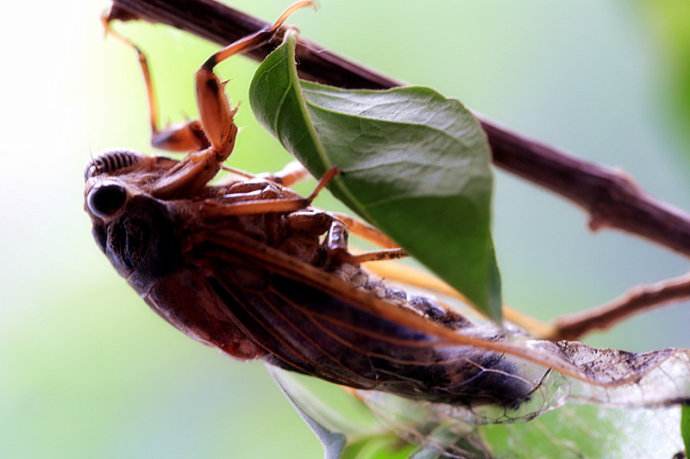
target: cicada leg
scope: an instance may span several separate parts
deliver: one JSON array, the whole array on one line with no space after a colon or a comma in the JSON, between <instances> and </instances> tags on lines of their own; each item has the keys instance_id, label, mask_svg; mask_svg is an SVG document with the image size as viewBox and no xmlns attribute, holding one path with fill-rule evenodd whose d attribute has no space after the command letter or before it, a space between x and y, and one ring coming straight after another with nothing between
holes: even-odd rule
<instances>
[{"instance_id":1,"label":"cicada leg","mask_svg":"<svg viewBox=\"0 0 690 459\"><path fill-rule=\"evenodd\" d=\"M279 172L271 173L254 174L225 165L221 166L223 170L229 172L234 175L250 180L259 179L263 179L285 187L289 187L301 181L310 175L308 171L298 160L293 160L285 166Z\"/></svg>"},{"instance_id":2,"label":"cicada leg","mask_svg":"<svg viewBox=\"0 0 690 459\"><path fill-rule=\"evenodd\" d=\"M344 224L350 232L359 236L366 240L389 250L354 255L353 258L361 257L358 262L378 261L367 265L368 270L386 279L426 290L457 299L466 304L472 304L465 296L436 277L412 267L389 260L403 256L404 252L386 235L376 228L362 221L345 214L331 212L331 214ZM520 326L536 337L547 337L553 335L553 327L509 307L504 306L503 311L507 320Z\"/></svg>"},{"instance_id":3,"label":"cicada leg","mask_svg":"<svg viewBox=\"0 0 690 459\"><path fill-rule=\"evenodd\" d=\"M346 230L388 250L364 253L350 256L352 262L361 263L373 261L397 259L408 256L406 252L402 249L384 233L369 224L345 214L337 212L328 213L338 221L333 223L329 232L329 240L326 245L330 251L347 251L347 238L340 235L346 235ZM308 176L309 172L299 161L293 160L278 172L259 176L285 187L292 186ZM241 172L228 168L230 172L236 173Z\"/></svg>"},{"instance_id":4,"label":"cicada leg","mask_svg":"<svg viewBox=\"0 0 690 459\"><path fill-rule=\"evenodd\" d=\"M255 215L269 213L287 213L301 210L309 206L318 195L321 190L328 185L338 173L338 168L330 168L319 181L312 193L306 198L289 196L272 199L246 199L246 195L261 190L244 190L244 196L239 196L235 199L230 201L224 201L215 199L202 202L200 211L206 215L218 217L225 216Z\"/></svg>"},{"instance_id":5,"label":"cicada leg","mask_svg":"<svg viewBox=\"0 0 690 459\"><path fill-rule=\"evenodd\" d=\"M210 142L211 148L206 151L204 156L213 158L215 162L222 163L229 155L232 149L237 131L233 119L236 109L231 108L223 90L224 85L214 72L214 68L222 62L237 54L244 52L269 41L292 13L302 8L315 5L312 0L302 0L294 3L286 9L272 25L255 33L234 42L209 57L197 72L196 77L197 103L203 130Z\"/></svg>"},{"instance_id":6,"label":"cicada leg","mask_svg":"<svg viewBox=\"0 0 690 459\"><path fill-rule=\"evenodd\" d=\"M176 152L190 152L208 148L210 144L198 120L194 120L178 124L161 129L159 119L159 107L146 54L134 43L111 27L111 20L106 12L101 19L105 32L133 49L137 53L138 59L145 85L149 110L149 120L151 132L151 143L155 148Z\"/></svg>"},{"instance_id":7,"label":"cicada leg","mask_svg":"<svg viewBox=\"0 0 690 459\"><path fill-rule=\"evenodd\" d=\"M368 252L349 256L349 260L353 263L359 264L364 263L378 261L391 260L403 258L408 256L408 254L404 249L398 248L394 248L390 249L386 249L378 251Z\"/></svg>"},{"instance_id":8,"label":"cicada leg","mask_svg":"<svg viewBox=\"0 0 690 459\"><path fill-rule=\"evenodd\" d=\"M196 94L197 104L201 121L188 123L180 128L167 131L158 131L158 111L147 62L143 54L131 42L119 36L137 50L147 86L151 115L150 119L155 145L170 149L188 151L191 146L194 151L172 168L153 187L152 194L159 197L174 197L187 193L194 193L203 188L215 175L222 168L222 164L233 150L238 129L234 122L234 118L237 108L232 108L224 92L224 84L213 71L216 65L239 53L260 45L270 40L291 14L297 10L315 4L310 0L301 0L290 6L271 26L238 40L210 56L196 73ZM107 18L105 22L107 28Z\"/></svg>"},{"instance_id":9,"label":"cicada leg","mask_svg":"<svg viewBox=\"0 0 690 459\"><path fill-rule=\"evenodd\" d=\"M382 232L376 228L362 221L345 214L337 212L327 212L336 219L333 223L329 232L327 247L330 251L346 253L347 249L347 230L388 250L384 250L353 255L349 255L349 262L360 263L401 258L409 255ZM289 163L278 172L270 174L262 174L258 178L264 178L285 187L289 187L306 178L310 173L299 161L295 160ZM249 176L251 175L230 168L225 168L231 172ZM300 215L300 220L306 220L305 216Z\"/></svg>"},{"instance_id":10,"label":"cicada leg","mask_svg":"<svg viewBox=\"0 0 690 459\"><path fill-rule=\"evenodd\" d=\"M298 183L309 176L309 172L297 159L290 162L279 171L275 173L262 175L261 176L278 184L285 187L289 187Z\"/></svg>"}]
</instances>

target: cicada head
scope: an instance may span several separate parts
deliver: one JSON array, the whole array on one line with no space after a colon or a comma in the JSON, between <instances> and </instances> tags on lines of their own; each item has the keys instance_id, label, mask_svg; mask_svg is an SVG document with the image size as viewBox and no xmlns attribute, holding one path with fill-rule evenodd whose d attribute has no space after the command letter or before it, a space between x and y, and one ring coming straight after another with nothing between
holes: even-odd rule
<instances>
[{"instance_id":1,"label":"cicada head","mask_svg":"<svg viewBox=\"0 0 690 459\"><path fill-rule=\"evenodd\" d=\"M102 155L88 163L85 175L84 207L91 219L94 238L114 267L159 315L187 335L203 343L216 346L239 359L252 359L262 354L259 348L240 330L233 325L228 311L209 286L204 272L183 254L189 238L188 229L195 220L184 210L186 203L193 202L197 194L181 193L172 198L156 194L156 187L180 162L162 157L149 157L126 151L113 151Z\"/></svg>"},{"instance_id":2,"label":"cicada head","mask_svg":"<svg viewBox=\"0 0 690 459\"><path fill-rule=\"evenodd\" d=\"M97 157L87 165L85 176L85 209L91 218L93 227L92 231L97 243L121 275L126 278L138 289L143 288L153 280L175 270L179 256L179 246L177 242L171 212L166 202L152 196L148 191L147 184L151 183L165 171L173 161L162 158L147 157L129 151L112 151Z\"/></svg>"}]
</instances>

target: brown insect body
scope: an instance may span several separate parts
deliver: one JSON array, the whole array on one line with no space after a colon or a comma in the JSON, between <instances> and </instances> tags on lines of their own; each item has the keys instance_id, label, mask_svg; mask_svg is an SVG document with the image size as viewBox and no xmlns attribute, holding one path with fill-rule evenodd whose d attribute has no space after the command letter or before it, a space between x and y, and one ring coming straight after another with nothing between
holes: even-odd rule
<instances>
[{"instance_id":1,"label":"brown insect body","mask_svg":"<svg viewBox=\"0 0 690 459\"><path fill-rule=\"evenodd\" d=\"M240 359L261 358L277 366L355 388L381 390L416 399L467 405L493 402L511 406L526 398L533 388L526 381L511 377L513 365L500 354L463 346L435 345L433 336L400 325L349 301L348 294L334 295L293 268L305 264L320 270L326 280L341 289L344 283L364 297L384 299L394 308L407 308L449 327L472 330L472 324L428 300L388 286L351 262L342 246L347 234L340 222L329 214L310 207L288 212L273 212L256 215L224 215L222 209L237 202L299 198L294 192L267 179L240 180L217 186L208 186L189 196L166 199L154 197L148 189L178 163L171 159L144 158L133 166L88 177L86 189L87 210L92 216L94 237L115 268L159 315L188 335ZM92 208L103 192L126 196L112 215L99 217ZM266 262L264 251L277 251L292 260L293 267L280 260Z\"/></svg>"},{"instance_id":2,"label":"brown insect body","mask_svg":"<svg viewBox=\"0 0 690 459\"><path fill-rule=\"evenodd\" d=\"M391 287L361 269L359 262L405 256L383 233L349 217L343 218L310 207L312 199L338 172L334 169L326 172L310 197L304 199L286 187L307 175L303 168L289 168L266 179L235 171L235 177L223 185L209 185L233 150L238 129L234 123L235 110L230 105L213 67L233 55L270 40L291 11L313 4L308 0L293 3L272 27L237 41L211 56L196 73L196 90L200 119L159 130L157 105L146 57L136 46L112 30L105 18L106 29L137 51L147 89L153 145L166 150L188 152L182 160L144 156L128 151L108 152L90 162L86 170L85 209L91 217L95 239L115 268L158 314L182 332L242 360L261 358L274 365L354 388L382 390L413 399L469 405L493 403L515 407L537 387L546 370L541 368L535 378L517 377L516 364L501 353L442 340L434 332L442 330L456 338L455 330L460 328L476 342L491 343L501 341L501 331L495 328L482 330L430 300ZM388 249L358 258L349 253L347 243L348 228Z\"/></svg>"}]
</instances>

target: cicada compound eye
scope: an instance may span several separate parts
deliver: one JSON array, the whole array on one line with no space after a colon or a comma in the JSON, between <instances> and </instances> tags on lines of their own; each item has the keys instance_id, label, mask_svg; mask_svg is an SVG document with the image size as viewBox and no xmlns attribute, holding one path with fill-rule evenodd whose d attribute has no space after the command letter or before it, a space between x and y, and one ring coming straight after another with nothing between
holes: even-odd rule
<instances>
[{"instance_id":1,"label":"cicada compound eye","mask_svg":"<svg viewBox=\"0 0 690 459\"><path fill-rule=\"evenodd\" d=\"M87 199L87 205L91 213L99 217L107 217L113 215L122 208L127 200L127 191L123 186L113 183L108 183L95 186L89 193Z\"/></svg>"}]
</instances>

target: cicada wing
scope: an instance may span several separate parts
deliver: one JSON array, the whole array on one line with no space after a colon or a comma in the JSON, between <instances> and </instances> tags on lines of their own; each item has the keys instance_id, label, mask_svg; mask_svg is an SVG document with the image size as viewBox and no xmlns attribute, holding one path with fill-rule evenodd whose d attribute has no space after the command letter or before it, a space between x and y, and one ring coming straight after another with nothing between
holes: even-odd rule
<instances>
[{"instance_id":1,"label":"cicada wing","mask_svg":"<svg viewBox=\"0 0 690 459\"><path fill-rule=\"evenodd\" d=\"M411 448L400 442L388 442L387 447L394 453L404 448L408 451L418 450L414 458L438 457L442 453L444 458L491 458L488 450L476 432L466 431L459 435L454 424L450 429L437 425L430 419L425 422L412 422L408 419L397 419L395 423L391 423L391 419L376 413L363 403L360 397L362 391L355 393L317 380L273 367L269 367L270 373L309 425L318 423L318 430L341 435L347 440L345 446L360 444L367 442L376 444L394 435L417 447ZM412 402L411 407L423 409L424 404Z\"/></svg>"},{"instance_id":2,"label":"cicada wing","mask_svg":"<svg viewBox=\"0 0 690 459\"><path fill-rule=\"evenodd\" d=\"M679 406L655 409L626 408L570 403L534 418L501 423L472 424L473 414L467 411L463 417L458 407L413 402L386 394L363 393L359 395L380 419L401 437L436 451L440 451L449 457L476 458L490 457L518 459L531 459L536 457L573 459L577 458L602 459L637 459L674 457L683 447L678 428L680 413ZM485 451L477 450L476 445L484 445ZM370 396L380 397L374 404ZM475 452L470 454L471 448L467 445L475 446Z\"/></svg>"},{"instance_id":3,"label":"cicada wing","mask_svg":"<svg viewBox=\"0 0 690 459\"><path fill-rule=\"evenodd\" d=\"M667 350L637 354L613 350L598 350L579 343L567 342L554 343L529 339L525 335L496 330L497 339L490 339L443 326L410 310L381 299L369 292L356 288L334 275L235 232L222 230L204 234L205 245L200 254L204 263L211 265L217 279L223 280L233 273L223 273L224 266L253 263L265 270L272 281L265 290L239 301L258 328L274 334L272 347L292 349L293 357L323 368L331 367L336 377L326 379L345 384L342 374L355 381L373 367L362 364L357 369L351 365L339 366L338 361L344 358L352 362L368 362L380 358L390 363L423 365L438 357L438 349L473 349L482 351L464 359L499 377L501 370L482 367L481 357L493 352L510 364L511 373L502 375L542 393L553 400L536 402L532 415L557 406L564 396L584 402L626 406L662 406L690 400L690 352L686 350ZM236 288L237 282L228 282L226 288L230 296L247 295L247 291ZM427 379L431 373L419 374L420 389L430 389ZM317 332L326 341L309 344L311 336ZM349 351L334 357L328 352L346 347ZM529 410L515 417L530 416ZM392 350L401 350L403 355L395 355ZM369 371L371 379L376 380L375 372ZM364 384L351 384L362 389Z\"/></svg>"},{"instance_id":4,"label":"cicada wing","mask_svg":"<svg viewBox=\"0 0 690 459\"><path fill-rule=\"evenodd\" d=\"M336 276L290 259L283 261L280 253L273 258L256 261L264 247L251 248L250 242L235 246L234 250L213 241L197 254L217 294L244 327L243 331L267 351L269 361L283 368L296 371L355 388L386 391L414 398L461 403L495 402L502 405L511 404L534 391L548 369L534 365L518 376L503 355L475 346L460 345L444 342L422 328L427 325L437 327L464 342L465 337L399 305L383 301L370 292L359 290ZM252 287L242 280L242 270L264 271L259 277L265 280ZM496 343L484 338L468 337L479 342ZM414 327L418 322L422 329Z\"/></svg>"},{"instance_id":5,"label":"cicada wing","mask_svg":"<svg viewBox=\"0 0 690 459\"><path fill-rule=\"evenodd\" d=\"M349 443L362 438L386 432L386 427L374 415L370 409L357 398L351 390L306 376L284 370L268 364L267 369L280 388L297 407L301 414L306 415L325 429L331 432L336 432L345 436Z\"/></svg>"},{"instance_id":6,"label":"cicada wing","mask_svg":"<svg viewBox=\"0 0 690 459\"><path fill-rule=\"evenodd\" d=\"M413 457L435 457L473 459L497 458L530 459L535 457L573 459L643 459L655 457L670 458L682 449L682 442L677 432L680 410L676 407L657 409L631 409L569 403L533 419L515 419L511 422L477 424L475 415L469 409L410 400L375 391L349 391L289 372L273 368L271 372L302 410L332 432L344 433L349 444L367 438L376 438L391 432L408 442L417 445L423 453ZM363 412L364 404L371 412Z\"/></svg>"},{"instance_id":7,"label":"cicada wing","mask_svg":"<svg viewBox=\"0 0 690 459\"><path fill-rule=\"evenodd\" d=\"M288 399L299 414L312 431L320 440L324 449L326 459L340 459L347 444L347 438L341 428L329 428L324 422L319 420L319 411L311 408L314 403L311 396L303 391L294 384L291 384L290 378L283 378L279 370L269 366L269 371L283 393ZM336 413L329 413L330 420L334 419Z\"/></svg>"},{"instance_id":8,"label":"cicada wing","mask_svg":"<svg viewBox=\"0 0 690 459\"><path fill-rule=\"evenodd\" d=\"M414 401L389 394L390 386L381 391L361 390L359 395L390 429L410 441L454 455L484 452L482 443L488 441L491 450L500 447L504 452L516 445L532 444L532 436L550 447L573 452L572 457L581 457L586 448L576 443L579 438L599 438L599 432L610 428L634 442L635 434L628 431L659 417L667 421L677 415L666 416L673 408L656 412L637 408L677 404L690 398L690 354L683 350L669 350L640 354L611 350L597 350L579 343L554 343L532 340L518 333L504 333L499 343L454 331L449 337L448 330L422 317L354 288L333 275L251 240L216 234L208 238L200 255L210 275L245 314L243 322L253 324L247 332L265 334L266 351L276 355L279 366L361 389L374 380L379 358L395 363L400 356L385 352L384 347L409 349L408 362L423 367L431 354L419 353L410 349L434 350L471 345L489 351L502 350L505 359L515 363L510 378L523 378L534 386L529 399L515 406L486 403L470 408L453 404ZM254 263L264 269L270 282L255 290L238 288L229 269L237 266L238 261L247 265ZM669 451L677 446L679 435L667 442ZM420 383L425 384L426 373L418 376ZM600 430L592 419L604 422ZM631 417L639 423L625 424ZM347 350L334 355L333 349ZM351 362L367 363L359 367ZM575 402L595 404L579 406Z\"/></svg>"}]
</instances>

